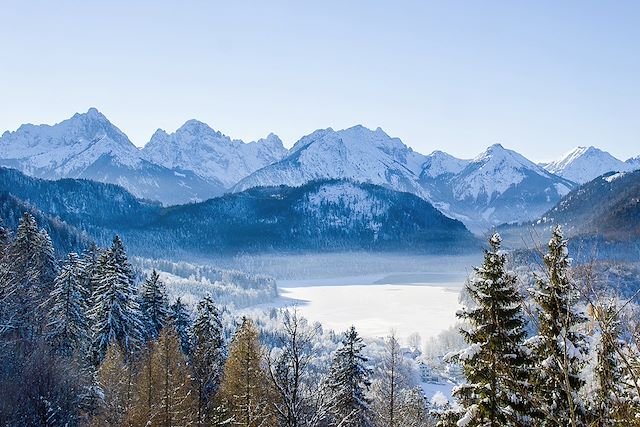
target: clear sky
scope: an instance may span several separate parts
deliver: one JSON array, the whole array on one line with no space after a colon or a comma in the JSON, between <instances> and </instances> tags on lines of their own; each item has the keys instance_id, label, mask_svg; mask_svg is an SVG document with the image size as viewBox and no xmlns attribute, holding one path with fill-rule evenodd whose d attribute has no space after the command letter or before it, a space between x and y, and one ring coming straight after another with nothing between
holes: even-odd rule
<instances>
[{"instance_id":1,"label":"clear sky","mask_svg":"<svg viewBox=\"0 0 640 427\"><path fill-rule=\"evenodd\" d=\"M166 1L0 1L0 131L14 130L22 123L54 123L94 105L127 134L137 146L144 145L158 126L170 132L194 117L235 138L254 140L274 131L288 145L319 127L345 128L355 124L381 128L424 154L437 148L468 159L496 141L537 161L550 160L578 145L596 145L623 159L640 153L640 1L401 1Z\"/></svg>"}]
</instances>

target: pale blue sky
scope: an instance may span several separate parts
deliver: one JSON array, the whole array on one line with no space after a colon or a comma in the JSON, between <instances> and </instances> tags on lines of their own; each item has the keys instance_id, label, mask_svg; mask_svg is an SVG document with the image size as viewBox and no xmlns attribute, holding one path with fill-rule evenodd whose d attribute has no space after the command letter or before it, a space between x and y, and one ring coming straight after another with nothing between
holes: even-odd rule
<instances>
[{"instance_id":1,"label":"pale blue sky","mask_svg":"<svg viewBox=\"0 0 640 427\"><path fill-rule=\"evenodd\" d=\"M158 126L171 132L188 119L196 118L233 137L251 141L275 131L289 147L302 135L322 127L344 128L358 123L373 128L379 126L422 153L440 149L461 157L472 157L496 141L537 161L553 159L577 145L596 145L623 159L640 153L640 1L442 1L436 2L276 1L246 2L241 1L107 2L0 0L0 131L16 129L22 122L53 123L94 105L139 145L145 144Z\"/></svg>"}]
</instances>

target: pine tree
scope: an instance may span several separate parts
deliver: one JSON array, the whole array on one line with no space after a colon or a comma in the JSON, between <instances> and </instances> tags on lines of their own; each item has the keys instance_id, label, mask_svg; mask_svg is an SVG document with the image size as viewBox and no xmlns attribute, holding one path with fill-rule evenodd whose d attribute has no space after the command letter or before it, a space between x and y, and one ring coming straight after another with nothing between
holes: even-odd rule
<instances>
[{"instance_id":1,"label":"pine tree","mask_svg":"<svg viewBox=\"0 0 640 427\"><path fill-rule=\"evenodd\" d=\"M79 281L79 271L78 256L74 253L70 253L59 274L54 281L54 290L51 292L49 322L47 326L48 332L48 340L52 347L60 354L64 356L70 356L75 352L85 348L88 338L88 324L85 316L86 308L83 296L83 289Z\"/></svg>"},{"instance_id":2,"label":"pine tree","mask_svg":"<svg viewBox=\"0 0 640 427\"><path fill-rule=\"evenodd\" d=\"M263 362L263 351L260 344L258 332L249 319L243 317L242 324L232 339L229 349L229 354L225 364L223 379L218 394L218 399L229 411L233 425L252 427L267 425L275 425L275 418L272 412L273 391L271 389L268 377L262 366Z\"/></svg>"},{"instance_id":3,"label":"pine tree","mask_svg":"<svg viewBox=\"0 0 640 427\"><path fill-rule=\"evenodd\" d=\"M160 333L157 342L150 342L148 351L137 378L136 389L134 403L129 411L125 424L136 426L187 426L193 423L195 416L195 404L191 391L191 380L185 355L181 351L179 338L173 324L169 323Z\"/></svg>"},{"instance_id":4,"label":"pine tree","mask_svg":"<svg viewBox=\"0 0 640 427\"><path fill-rule=\"evenodd\" d=\"M3 226L2 225L2 219L0 219L0 261L2 260L1 259L5 254L9 244L10 240L10 234L8 229Z\"/></svg>"},{"instance_id":5,"label":"pine tree","mask_svg":"<svg viewBox=\"0 0 640 427\"><path fill-rule=\"evenodd\" d=\"M219 313L208 293L197 305L196 318L192 327L191 363L194 375L194 386L197 403L198 423L206 425L210 423L210 417L214 409L214 396L220 386L225 360L225 354L222 324Z\"/></svg>"},{"instance_id":6,"label":"pine tree","mask_svg":"<svg viewBox=\"0 0 640 427\"><path fill-rule=\"evenodd\" d=\"M51 241L46 231L38 229L36 221L29 213L25 213L19 222L15 237L7 249L7 271L3 293L5 297L5 315L15 336L28 340L33 340L35 336L41 333L45 325L45 315L48 311L47 303L57 272L57 266Z\"/></svg>"},{"instance_id":7,"label":"pine tree","mask_svg":"<svg viewBox=\"0 0 640 427\"><path fill-rule=\"evenodd\" d=\"M154 269L144 282L141 288L140 303L140 307L147 337L153 340L157 339L160 332L167 322L170 314L168 299L163 281L161 281L157 272Z\"/></svg>"},{"instance_id":8,"label":"pine tree","mask_svg":"<svg viewBox=\"0 0 640 427\"><path fill-rule=\"evenodd\" d=\"M501 237L496 233L489 240L490 249L485 250L483 265L474 269L475 277L466 286L466 290L475 304L473 307L466 307L458 313L458 317L469 323L467 328L461 328L461 335L470 346L453 356L462 366L467 382L457 387L453 393L465 412L457 423L469 426L511 426L528 425L532 422L528 418L529 413L527 380L529 375L530 363L524 344L525 334L525 323L521 307L522 299L516 286L516 278L505 270L506 256L500 253Z\"/></svg>"},{"instance_id":9,"label":"pine tree","mask_svg":"<svg viewBox=\"0 0 640 427\"><path fill-rule=\"evenodd\" d=\"M121 240L116 236L110 249L104 252L100 259L98 268L96 272L96 285L92 299L92 306L89 312L92 322L93 351L98 362L103 358L107 348L112 342L116 342L127 359L140 344L142 339L142 326L139 306L136 300L136 293L133 283L133 275L124 250Z\"/></svg>"},{"instance_id":10,"label":"pine tree","mask_svg":"<svg viewBox=\"0 0 640 427\"><path fill-rule=\"evenodd\" d=\"M187 357L190 353L191 339L191 318L187 307L182 302L179 296L170 308L170 316L180 339L182 351Z\"/></svg>"},{"instance_id":11,"label":"pine tree","mask_svg":"<svg viewBox=\"0 0 640 427\"><path fill-rule=\"evenodd\" d=\"M11 242L11 236L7 229L0 225L0 338L7 330L11 329L11 310L10 303L12 287L10 281L12 271L10 267L11 263L10 264L9 250Z\"/></svg>"},{"instance_id":12,"label":"pine tree","mask_svg":"<svg viewBox=\"0 0 640 427\"><path fill-rule=\"evenodd\" d=\"M363 427L372 425L369 419L369 403L365 395L370 385L369 377L371 372L365 364L369 360L362 355L365 345L353 326L345 333L341 346L336 352L328 375L327 384L332 395L333 403L333 414L334 424L347 427Z\"/></svg>"},{"instance_id":13,"label":"pine tree","mask_svg":"<svg viewBox=\"0 0 640 427\"><path fill-rule=\"evenodd\" d=\"M87 307L90 303L90 299L93 293L94 278L101 254L102 253L100 249L93 241L88 248L83 252L78 264L79 266L78 280L83 289L83 294Z\"/></svg>"},{"instance_id":14,"label":"pine tree","mask_svg":"<svg viewBox=\"0 0 640 427\"><path fill-rule=\"evenodd\" d=\"M532 295L539 308L537 317L538 323L538 335L528 340L537 361L532 381L535 390L536 406L545 418L543 426L580 426L585 424L583 408L578 393L584 382L580 375L584 362L584 357L587 353L586 335L580 330L587 319L574 308L579 299L575 285L568 277L569 261L566 239L564 240L560 227L555 227L548 245L548 253L543 257L547 270L547 277L537 277L537 286Z\"/></svg>"}]
</instances>

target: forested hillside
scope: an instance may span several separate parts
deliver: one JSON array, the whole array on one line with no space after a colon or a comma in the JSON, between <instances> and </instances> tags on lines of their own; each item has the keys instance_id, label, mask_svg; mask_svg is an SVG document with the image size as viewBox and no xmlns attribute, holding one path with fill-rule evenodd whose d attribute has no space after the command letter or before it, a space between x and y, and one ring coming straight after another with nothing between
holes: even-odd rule
<instances>
[{"instance_id":1,"label":"forested hillside","mask_svg":"<svg viewBox=\"0 0 640 427\"><path fill-rule=\"evenodd\" d=\"M268 251L330 251L355 250L433 252L459 253L477 249L479 245L461 222L446 217L427 202L412 194L398 192L374 185L335 180L313 182L300 187L275 187L255 188L239 193L230 194L204 202L163 208L159 205L139 200L118 186L82 180L47 181L28 177L14 170L0 168L0 188L29 203L45 214L59 218L68 224L84 230L100 244L106 244L114 233L119 233L136 255L159 257L174 256L181 257Z\"/></svg>"}]
</instances>

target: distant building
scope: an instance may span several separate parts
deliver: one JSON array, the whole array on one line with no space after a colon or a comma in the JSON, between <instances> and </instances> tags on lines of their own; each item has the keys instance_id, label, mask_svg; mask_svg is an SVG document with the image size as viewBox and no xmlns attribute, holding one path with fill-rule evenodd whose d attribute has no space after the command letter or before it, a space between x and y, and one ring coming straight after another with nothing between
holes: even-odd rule
<instances>
[{"instance_id":1,"label":"distant building","mask_svg":"<svg viewBox=\"0 0 640 427\"><path fill-rule=\"evenodd\" d=\"M437 374L436 376L433 371L428 365L423 362L419 362L419 367L420 377L422 382L437 382L438 380Z\"/></svg>"}]
</instances>

